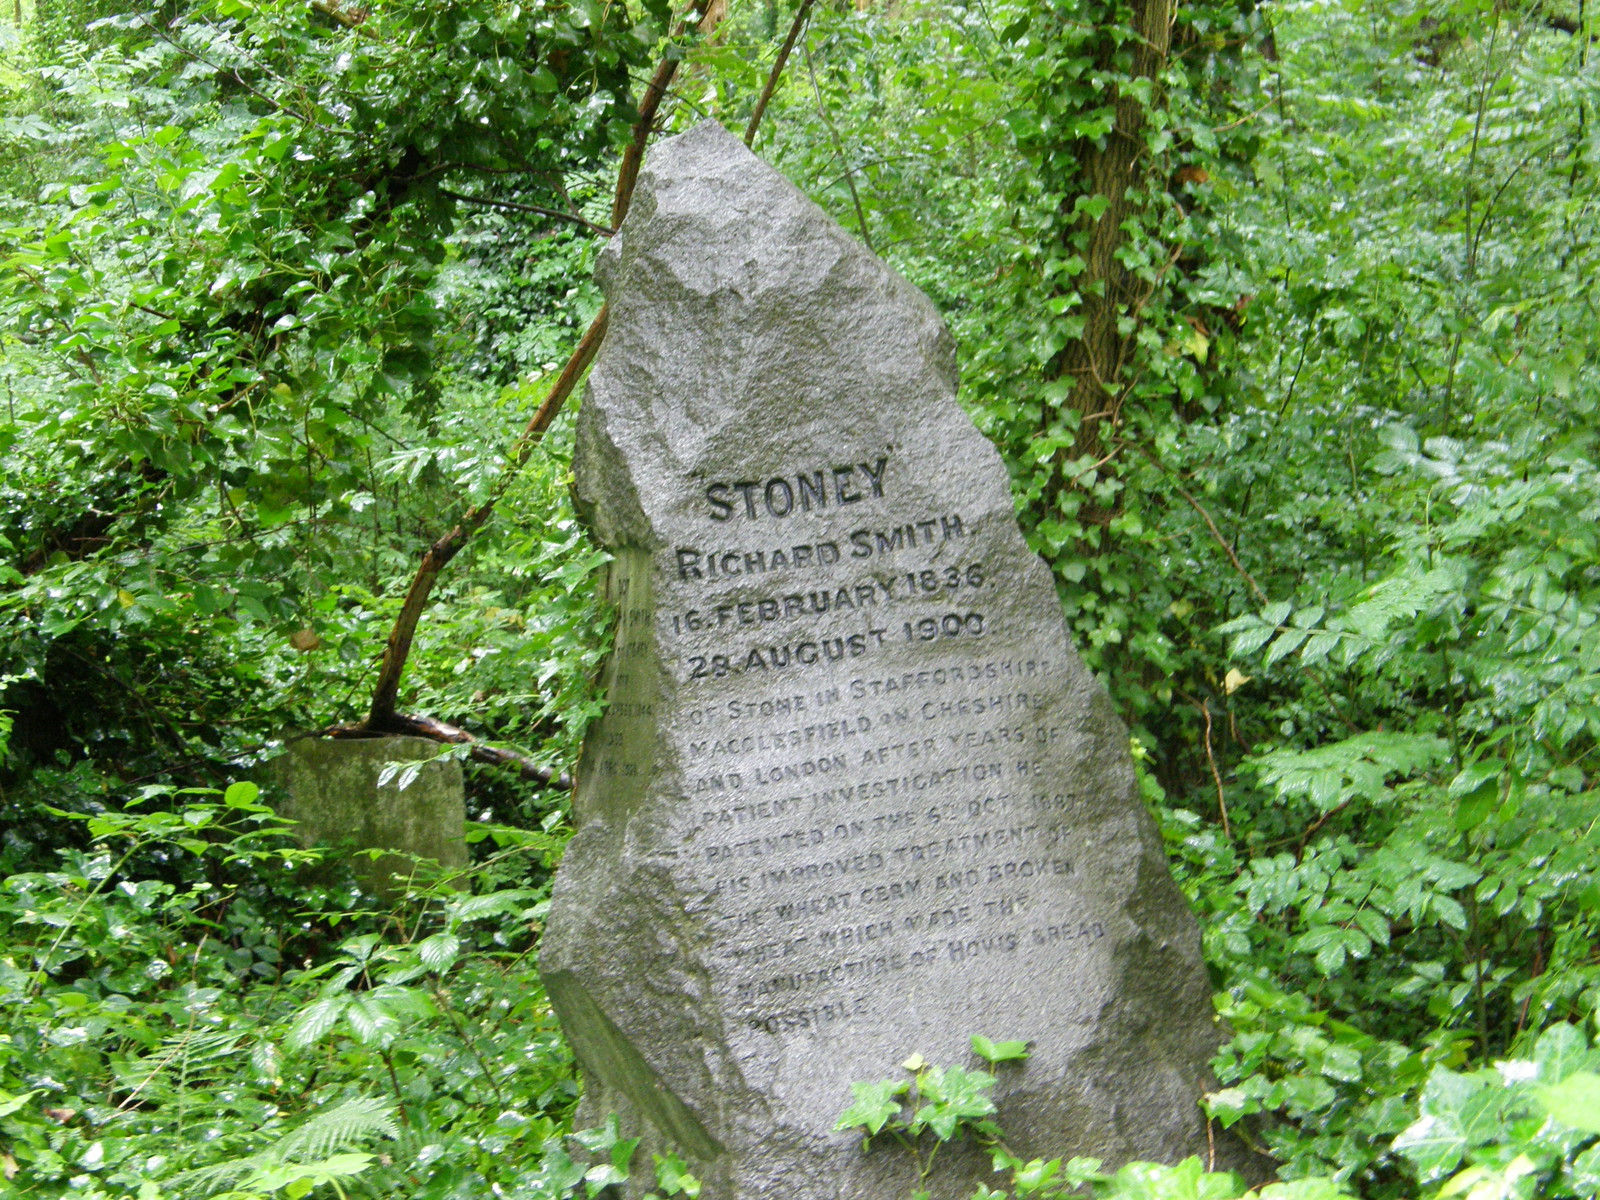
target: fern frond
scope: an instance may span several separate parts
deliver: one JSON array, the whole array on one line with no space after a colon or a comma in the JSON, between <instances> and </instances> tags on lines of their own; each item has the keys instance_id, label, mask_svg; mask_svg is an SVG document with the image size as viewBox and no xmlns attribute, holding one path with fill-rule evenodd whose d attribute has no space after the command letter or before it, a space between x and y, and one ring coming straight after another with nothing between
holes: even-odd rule
<instances>
[{"instance_id":1,"label":"fern frond","mask_svg":"<svg viewBox=\"0 0 1600 1200\"><path fill-rule=\"evenodd\" d=\"M342 1164L339 1178L360 1169L355 1160L367 1157L340 1153L380 1135L391 1139L400 1133L393 1117L393 1105L371 1097L356 1097L316 1113L294 1129L254 1153L182 1172L165 1181L167 1187L194 1198L210 1195L216 1187L271 1174L282 1168L330 1169Z\"/></svg>"},{"instance_id":2,"label":"fern frond","mask_svg":"<svg viewBox=\"0 0 1600 1200\"><path fill-rule=\"evenodd\" d=\"M205 1167L183 1171L163 1182L164 1186L178 1194L197 1198L210 1195L215 1190L270 1165L263 1153L230 1159Z\"/></svg>"},{"instance_id":3,"label":"fern frond","mask_svg":"<svg viewBox=\"0 0 1600 1200\"><path fill-rule=\"evenodd\" d=\"M356 1097L317 1113L285 1136L271 1149L278 1162L308 1162L361 1144L379 1135L393 1139L399 1135L391 1104L373 1097Z\"/></svg>"},{"instance_id":4,"label":"fern frond","mask_svg":"<svg viewBox=\"0 0 1600 1200\"><path fill-rule=\"evenodd\" d=\"M135 1093L146 1092L169 1070L181 1068L191 1081L201 1078L221 1078L237 1072L237 1053L247 1036L235 1031L202 1031L184 1030L166 1037L156 1048L135 1059L113 1065L120 1085Z\"/></svg>"}]
</instances>

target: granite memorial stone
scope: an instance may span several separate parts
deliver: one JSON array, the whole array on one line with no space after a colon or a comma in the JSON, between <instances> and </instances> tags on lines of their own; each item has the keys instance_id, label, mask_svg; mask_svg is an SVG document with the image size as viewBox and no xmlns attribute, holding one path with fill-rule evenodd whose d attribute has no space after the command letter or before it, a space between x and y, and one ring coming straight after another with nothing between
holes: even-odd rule
<instances>
[{"instance_id":1,"label":"granite memorial stone","mask_svg":"<svg viewBox=\"0 0 1600 1200\"><path fill-rule=\"evenodd\" d=\"M1157 831L1139 801L1126 733L1105 693L1072 651L1050 574L1019 533L1003 462L957 404L953 342L933 305L721 127L708 123L654 148L627 219L599 262L612 316L578 419L574 485L585 520L614 557L608 587L619 613L606 712L585 745L574 803L577 831L559 871L542 948L542 976L585 1073L584 1122L615 1112L647 1148L677 1147L706 1182L702 1198L906 1196L911 1160L833 1129L855 1082L896 1076L908 1055L971 1067L970 1035L1028 1040L1032 1056L999 1072L999 1120L1022 1154L1176 1159L1208 1148L1197 1100L1220 1033L1212 1015L1196 924L1168 870ZM953 1153L934 1195L968 1196L977 1180L996 1182L985 1157Z\"/></svg>"}]
</instances>

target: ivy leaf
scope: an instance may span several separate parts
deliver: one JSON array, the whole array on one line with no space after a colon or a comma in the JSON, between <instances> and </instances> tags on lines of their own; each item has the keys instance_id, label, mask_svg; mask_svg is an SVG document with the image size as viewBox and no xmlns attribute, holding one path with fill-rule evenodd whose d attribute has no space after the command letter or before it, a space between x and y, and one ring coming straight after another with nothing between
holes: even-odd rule
<instances>
[{"instance_id":1,"label":"ivy leaf","mask_svg":"<svg viewBox=\"0 0 1600 1200\"><path fill-rule=\"evenodd\" d=\"M541 1196L565 1196L584 1179L587 1167L573 1161L559 1138L550 1138L544 1144L540 1154L538 1171L527 1181L533 1194Z\"/></svg>"},{"instance_id":2,"label":"ivy leaf","mask_svg":"<svg viewBox=\"0 0 1600 1200\"><path fill-rule=\"evenodd\" d=\"M1546 1030L1539 1038L1535 1048L1533 1058L1536 1065L1538 1082L1549 1085L1559 1084L1569 1076L1582 1069L1590 1060L1591 1054L1586 1038L1580 1030L1571 1024L1561 1022Z\"/></svg>"},{"instance_id":3,"label":"ivy leaf","mask_svg":"<svg viewBox=\"0 0 1600 1200\"><path fill-rule=\"evenodd\" d=\"M665 1155L653 1155L657 1184L668 1196L684 1195L692 1200L699 1195L702 1185L700 1180L689 1172L685 1163L672 1151Z\"/></svg>"},{"instance_id":4,"label":"ivy leaf","mask_svg":"<svg viewBox=\"0 0 1600 1200\"><path fill-rule=\"evenodd\" d=\"M597 1164L588 1168L583 1177L586 1195L592 1199L608 1188L619 1187L627 1182L629 1175L626 1165L627 1157L631 1155L637 1139L629 1139L616 1145L613 1149L613 1153L625 1153L621 1166L615 1161Z\"/></svg>"},{"instance_id":5,"label":"ivy leaf","mask_svg":"<svg viewBox=\"0 0 1600 1200\"><path fill-rule=\"evenodd\" d=\"M1347 1200L1351 1193L1339 1181L1329 1178L1315 1178L1310 1178L1270 1184L1260 1189L1257 1200Z\"/></svg>"},{"instance_id":6,"label":"ivy leaf","mask_svg":"<svg viewBox=\"0 0 1600 1200\"><path fill-rule=\"evenodd\" d=\"M1260 1110L1260 1104L1241 1087L1231 1087L1206 1094L1204 1098L1204 1107L1207 1115L1221 1123L1224 1128L1229 1128L1244 1116Z\"/></svg>"},{"instance_id":7,"label":"ivy leaf","mask_svg":"<svg viewBox=\"0 0 1600 1200\"><path fill-rule=\"evenodd\" d=\"M972 1049L980 1057L992 1064L1001 1062L1025 1059L1028 1055L1027 1042L1020 1040L1012 1040L996 1043L981 1035L974 1035L971 1040Z\"/></svg>"},{"instance_id":8,"label":"ivy leaf","mask_svg":"<svg viewBox=\"0 0 1600 1200\"><path fill-rule=\"evenodd\" d=\"M1467 1140L1454 1118L1430 1115L1422 1117L1395 1139L1392 1149L1410 1160L1425 1183L1445 1177L1460 1161L1468 1148Z\"/></svg>"},{"instance_id":9,"label":"ivy leaf","mask_svg":"<svg viewBox=\"0 0 1600 1200\"><path fill-rule=\"evenodd\" d=\"M1472 1100L1486 1085L1485 1077L1460 1074L1438 1066L1429 1077L1421 1098L1422 1117L1398 1136L1392 1148L1411 1160L1425 1183L1441 1178L1455 1168L1471 1146L1461 1116Z\"/></svg>"},{"instance_id":10,"label":"ivy leaf","mask_svg":"<svg viewBox=\"0 0 1600 1200\"><path fill-rule=\"evenodd\" d=\"M1596 1143L1573 1160L1570 1177L1574 1193L1578 1195L1589 1195L1600 1194L1600 1143Z\"/></svg>"},{"instance_id":11,"label":"ivy leaf","mask_svg":"<svg viewBox=\"0 0 1600 1200\"><path fill-rule=\"evenodd\" d=\"M1059 1159L1047 1160L1033 1159L1015 1172L1013 1183L1019 1197L1031 1195L1050 1185L1059 1173L1062 1165Z\"/></svg>"},{"instance_id":12,"label":"ivy leaf","mask_svg":"<svg viewBox=\"0 0 1600 1200\"><path fill-rule=\"evenodd\" d=\"M869 1136L876 1135L890 1119L900 1112L901 1102L896 1098L908 1092L909 1084L904 1081L883 1080L873 1083L856 1082L851 1087L857 1101L841 1115L835 1127L836 1131L859 1127L865 1128Z\"/></svg>"},{"instance_id":13,"label":"ivy leaf","mask_svg":"<svg viewBox=\"0 0 1600 1200\"><path fill-rule=\"evenodd\" d=\"M995 1112L995 1106L989 1092L995 1082L995 1077L982 1072L970 1072L961 1067L931 1068L919 1079L919 1093L928 1102L917 1111L913 1125L926 1125L943 1141L952 1137L959 1123L988 1116Z\"/></svg>"}]
</instances>

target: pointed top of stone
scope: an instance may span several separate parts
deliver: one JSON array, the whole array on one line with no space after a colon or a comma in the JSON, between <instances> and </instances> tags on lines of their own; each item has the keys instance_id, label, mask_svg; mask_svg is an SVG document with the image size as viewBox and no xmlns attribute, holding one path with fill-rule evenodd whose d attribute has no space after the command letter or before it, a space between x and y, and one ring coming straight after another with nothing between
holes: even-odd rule
<instances>
[{"instance_id":1,"label":"pointed top of stone","mask_svg":"<svg viewBox=\"0 0 1600 1200\"><path fill-rule=\"evenodd\" d=\"M970 438L971 424L954 404L956 373L953 343L942 319L927 298L852 237L798 189L714 121L707 121L653 149L620 231L602 253L597 275L612 307L608 331L590 378L581 426L589 429L597 450L610 440L596 425L628 420L635 436L648 436L656 452L635 485L675 488L685 471L714 471L773 441L891 443L910 428ZM631 505L610 513L593 508L580 470L579 500L605 542L649 541L654 535ZM609 450L587 461L592 479L606 478L617 457ZM1011 501L992 485L989 501ZM894 397L887 407L868 397Z\"/></svg>"},{"instance_id":2,"label":"pointed top of stone","mask_svg":"<svg viewBox=\"0 0 1600 1200\"><path fill-rule=\"evenodd\" d=\"M633 273L668 261L685 296L764 306L795 289L811 296L822 279L864 289L864 296L926 327L918 332L942 344L949 373L954 374L953 348L941 317L923 294L895 273L785 178L714 120L706 120L687 132L659 143L643 168L629 212L619 233L602 251L595 275L608 296L637 300L625 283ZM861 327L864 313L842 304L836 307L842 326ZM772 273L772 265L788 259L794 273ZM660 303L671 291L651 289L650 300Z\"/></svg>"}]
</instances>

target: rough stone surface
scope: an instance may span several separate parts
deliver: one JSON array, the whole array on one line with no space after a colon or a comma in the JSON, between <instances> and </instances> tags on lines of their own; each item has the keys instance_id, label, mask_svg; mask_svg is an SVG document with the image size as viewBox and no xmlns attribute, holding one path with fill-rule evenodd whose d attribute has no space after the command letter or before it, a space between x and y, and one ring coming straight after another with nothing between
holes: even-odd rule
<instances>
[{"instance_id":1,"label":"rough stone surface","mask_svg":"<svg viewBox=\"0 0 1600 1200\"><path fill-rule=\"evenodd\" d=\"M707 123L654 149L629 215L599 265L612 316L579 419L575 485L586 520L615 557L609 588L620 613L606 713L585 747L575 802L578 830L560 870L541 953L548 991L585 1071L584 1122L616 1110L650 1148L675 1142L704 1176L704 1198L906 1196L912 1179L905 1155L832 1130L855 1081L892 1077L913 1051L936 1063L973 1065L969 1036L1028 1039L1032 1057L999 1073L1000 1120L1022 1153L1173 1159L1208 1150L1197 1098L1218 1037L1194 921L1167 868L1157 831L1139 802L1125 727L1071 648L1050 575L1021 538L1002 461L957 404L953 343L932 304L721 128ZM977 1154L950 1153L934 1194L963 1197L991 1173Z\"/></svg>"},{"instance_id":2,"label":"rough stone surface","mask_svg":"<svg viewBox=\"0 0 1600 1200\"><path fill-rule=\"evenodd\" d=\"M326 844L401 852L353 860L357 878L370 890L387 897L398 889L394 876L411 877L417 865L403 855L417 855L449 868L466 866L464 786L459 761L438 759L440 744L421 738L332 739L311 737L294 740L274 763L274 773L284 792L277 806L280 814L298 822L295 834L302 845ZM424 762L414 780L402 790L394 780L380 787L377 779L390 762Z\"/></svg>"}]
</instances>

